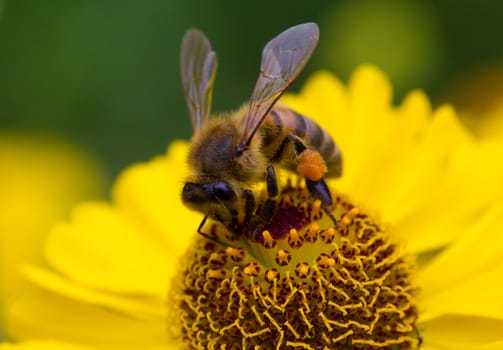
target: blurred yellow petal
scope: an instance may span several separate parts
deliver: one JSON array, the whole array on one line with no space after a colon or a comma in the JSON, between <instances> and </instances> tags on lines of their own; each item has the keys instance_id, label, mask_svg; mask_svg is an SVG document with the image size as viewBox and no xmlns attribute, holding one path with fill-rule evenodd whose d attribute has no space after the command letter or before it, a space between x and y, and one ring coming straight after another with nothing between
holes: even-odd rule
<instances>
[{"instance_id":1,"label":"blurred yellow petal","mask_svg":"<svg viewBox=\"0 0 503 350\"><path fill-rule=\"evenodd\" d=\"M72 215L72 223L60 223L54 227L46 243L46 254L49 264L61 273L78 282L101 289L114 292L122 291L128 293L136 293L142 295L151 295L163 298L167 287L171 268L176 261L174 256L169 254L170 250L159 237L152 235L132 219L106 203L92 202L78 206ZM150 253L145 255L146 250Z\"/></svg>"},{"instance_id":2,"label":"blurred yellow petal","mask_svg":"<svg viewBox=\"0 0 503 350\"><path fill-rule=\"evenodd\" d=\"M194 227L193 222L200 220L200 215L182 207L173 208L173 198L180 197L181 182L187 174L185 162L188 146L187 142L177 141L170 145L166 156L158 157L148 163L133 165L121 174L116 183L113 190L113 198L122 212L136 222L145 231L165 246L171 252L184 251L189 240L184 234L177 234L173 231L171 223L176 220L180 232L191 232ZM169 254L171 258L177 259L173 255ZM177 164L176 168L171 164Z\"/></svg>"},{"instance_id":3,"label":"blurred yellow petal","mask_svg":"<svg viewBox=\"0 0 503 350\"><path fill-rule=\"evenodd\" d=\"M43 341L26 341L19 343L0 343L0 350L93 350L97 349L116 350L134 350L139 348L136 346L86 346L74 344L66 342L54 341L49 340ZM178 349L177 347L168 345L164 345L160 346L142 346L142 349L147 350L165 350Z\"/></svg>"},{"instance_id":4,"label":"blurred yellow petal","mask_svg":"<svg viewBox=\"0 0 503 350\"><path fill-rule=\"evenodd\" d=\"M460 233L460 238L437 258L422 269L420 278L423 317L427 319L440 314L463 314L503 319L503 261L503 241L500 236L503 225L503 208L498 207L485 214L475 229ZM439 280L438 275L444 276Z\"/></svg>"},{"instance_id":5,"label":"blurred yellow petal","mask_svg":"<svg viewBox=\"0 0 503 350\"><path fill-rule=\"evenodd\" d=\"M164 322L165 313L163 311L166 302L163 297L155 297L135 295L135 298L131 298L131 294L112 294L102 290L76 283L45 269L30 266L26 266L23 270L25 276L35 283L44 288L62 296L89 304L101 306L112 311L129 314L138 319L157 320L160 322Z\"/></svg>"},{"instance_id":6,"label":"blurred yellow petal","mask_svg":"<svg viewBox=\"0 0 503 350\"><path fill-rule=\"evenodd\" d=\"M166 337L166 323L158 320L137 319L92 303L87 303L57 294L35 287L30 287L24 291L23 295L15 299L8 311L7 320L7 332L13 339L47 339L98 347L104 346L123 347L133 348L143 346L158 346L168 344Z\"/></svg>"},{"instance_id":7,"label":"blurred yellow petal","mask_svg":"<svg viewBox=\"0 0 503 350\"><path fill-rule=\"evenodd\" d=\"M42 242L51 224L56 220L65 218L73 204L81 200L95 198L102 195L105 182L103 171L94 158L86 151L58 137L34 133L28 134L0 132L0 286L0 311L4 309L14 295L20 292L22 284L17 265L24 263L41 262L41 248Z\"/></svg>"},{"instance_id":8,"label":"blurred yellow petal","mask_svg":"<svg viewBox=\"0 0 503 350\"><path fill-rule=\"evenodd\" d=\"M0 350L87 350L94 349L91 347L81 346L68 343L52 341L28 341L21 343L4 343L0 344Z\"/></svg>"},{"instance_id":9,"label":"blurred yellow petal","mask_svg":"<svg viewBox=\"0 0 503 350\"><path fill-rule=\"evenodd\" d=\"M425 349L473 350L478 349L501 349L496 346L502 344L501 340L502 336L501 331L503 328L503 320L472 316L458 315L451 315L447 314L421 324L421 330L422 336L428 341L425 345Z\"/></svg>"},{"instance_id":10,"label":"blurred yellow petal","mask_svg":"<svg viewBox=\"0 0 503 350\"><path fill-rule=\"evenodd\" d=\"M498 266L494 268L488 268L488 271L482 272L478 275L467 277L465 281L460 285L456 285L445 291L436 293L429 297L424 296L424 302L421 304L424 309L424 319L427 320L439 314L453 314L470 315L484 317L488 317L496 319L503 320L503 284L500 277L503 276L503 262L500 261Z\"/></svg>"}]
</instances>

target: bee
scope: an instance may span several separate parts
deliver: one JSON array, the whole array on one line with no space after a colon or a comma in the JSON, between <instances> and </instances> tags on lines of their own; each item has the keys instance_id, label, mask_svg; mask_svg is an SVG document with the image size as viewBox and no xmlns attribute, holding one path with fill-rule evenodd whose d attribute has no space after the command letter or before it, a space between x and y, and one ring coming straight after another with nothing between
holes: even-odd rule
<instances>
[{"instance_id":1,"label":"bee","mask_svg":"<svg viewBox=\"0 0 503 350\"><path fill-rule=\"evenodd\" d=\"M278 189L275 166L289 170L305 178L307 189L313 198L320 199L325 212L337 223L326 207L332 203L332 197L323 177L339 177L342 172L342 160L340 151L328 133L312 120L277 102L281 95L287 90L303 69L311 56L318 42L319 30L315 23L305 23L287 29L267 43L263 49L259 75L249 102L236 112L216 116L210 115L213 86L217 68L217 57L205 35L197 29L187 31L181 44L181 80L193 130L193 135L187 162L192 172L192 177L183 185L182 200L187 207L201 212L205 215L198 229L199 233L209 238L202 230L207 219L211 218L220 222L236 235L244 231L250 240L259 240L257 233L271 220L275 211ZM267 198L259 207L251 189L254 184L266 181Z\"/></svg>"}]
</instances>

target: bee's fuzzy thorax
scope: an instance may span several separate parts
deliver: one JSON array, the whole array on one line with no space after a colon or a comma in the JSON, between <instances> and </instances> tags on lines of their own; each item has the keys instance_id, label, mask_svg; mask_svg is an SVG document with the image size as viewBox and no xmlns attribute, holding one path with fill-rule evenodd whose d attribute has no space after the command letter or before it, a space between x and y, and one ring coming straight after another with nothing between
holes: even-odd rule
<instances>
[{"instance_id":1,"label":"bee's fuzzy thorax","mask_svg":"<svg viewBox=\"0 0 503 350\"><path fill-rule=\"evenodd\" d=\"M242 138L242 123L247 111L247 105L243 105L237 112L220 114L209 119L197 133L193 136L188 157L188 164L192 171L194 179L199 182L214 179L221 179L231 182L236 181L245 184L253 183L262 179L267 162L266 156L261 153L262 136L258 133L253 137L247 149L242 155L238 156L236 152L237 146Z\"/></svg>"}]
</instances>

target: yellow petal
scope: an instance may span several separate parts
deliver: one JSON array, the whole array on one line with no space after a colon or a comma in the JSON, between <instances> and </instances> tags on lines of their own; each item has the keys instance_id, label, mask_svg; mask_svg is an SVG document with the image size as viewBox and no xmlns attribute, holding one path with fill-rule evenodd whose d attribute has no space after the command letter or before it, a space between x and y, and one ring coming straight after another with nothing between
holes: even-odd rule
<instances>
[{"instance_id":1,"label":"yellow petal","mask_svg":"<svg viewBox=\"0 0 503 350\"><path fill-rule=\"evenodd\" d=\"M469 277L459 285L455 285L442 292L437 293L424 299L420 304L423 311L421 318L425 320L443 314L459 314L493 318L503 320L503 282L501 277L503 276L503 257L497 266L486 271Z\"/></svg>"},{"instance_id":2,"label":"yellow petal","mask_svg":"<svg viewBox=\"0 0 503 350\"><path fill-rule=\"evenodd\" d=\"M147 163L138 164L130 167L122 173L114 187L113 196L118 208L128 217L136 223L146 234L154 236L156 240L162 241L165 246L169 248L170 255L177 254L184 252L191 237L195 235L198 224L202 219L202 215L187 209L181 201L181 192L184 181L187 175L186 162L186 156L189 143L178 141L171 144L166 156L158 157Z\"/></svg>"},{"instance_id":3,"label":"yellow petal","mask_svg":"<svg viewBox=\"0 0 503 350\"><path fill-rule=\"evenodd\" d=\"M434 259L425 267L421 271L419 282L421 287L420 302L424 318L429 318L441 313L458 313L485 316L503 319L503 286L501 276L503 276L503 242L500 231L503 224L503 208L499 207L489 212L482 218L476 228L465 233L453 244Z\"/></svg>"},{"instance_id":4,"label":"yellow petal","mask_svg":"<svg viewBox=\"0 0 503 350\"><path fill-rule=\"evenodd\" d=\"M39 340L35 341L26 341L19 343L0 343L0 350L94 350L98 349L117 350L135 350L139 349L144 350L170 350L179 349L179 347L170 345L154 346L101 346L86 346L74 344L51 340Z\"/></svg>"},{"instance_id":5,"label":"yellow petal","mask_svg":"<svg viewBox=\"0 0 503 350\"><path fill-rule=\"evenodd\" d=\"M73 344L54 341L26 341L28 342L16 343L4 343L0 344L0 350L85 350L92 349L92 347L81 346Z\"/></svg>"},{"instance_id":6,"label":"yellow petal","mask_svg":"<svg viewBox=\"0 0 503 350\"><path fill-rule=\"evenodd\" d=\"M106 203L93 202L80 205L74 211L70 222L57 224L53 229L46 242L46 256L49 263L58 271L76 282L101 289L126 293L136 293L142 295L152 295L164 298L178 255L157 236L149 234L131 218L126 216Z\"/></svg>"},{"instance_id":7,"label":"yellow petal","mask_svg":"<svg viewBox=\"0 0 503 350\"><path fill-rule=\"evenodd\" d=\"M110 293L102 290L76 283L50 271L30 266L25 266L23 270L24 274L33 282L41 287L54 293L73 300L93 305L100 306L118 313L127 314L137 319L148 320L163 320L166 316L166 301L162 298L158 298L136 295L133 299L130 294L126 294Z\"/></svg>"},{"instance_id":8,"label":"yellow petal","mask_svg":"<svg viewBox=\"0 0 503 350\"><path fill-rule=\"evenodd\" d=\"M395 189L390 189L387 200L381 197L383 217L393 223L394 229L407 237L408 247L411 251L420 252L438 248L446 244L456 236L459 231L465 229L467 224L466 217L477 211L488 202L482 200L480 194L474 191L466 191L464 184L467 169L479 161L471 151L473 147L472 142L466 131L460 124L450 108L444 108L437 111L430 125L416 145L407 149L408 153L395 163L400 163L395 172L398 176L391 175L391 180L388 185L394 185Z\"/></svg>"},{"instance_id":9,"label":"yellow petal","mask_svg":"<svg viewBox=\"0 0 503 350\"><path fill-rule=\"evenodd\" d=\"M132 346L86 346L74 344L68 342L64 342L52 340L36 340L32 341L25 341L18 343L0 343L0 350L91 350L96 349L119 350L134 350L138 349L145 350L170 350L179 349L179 347L173 345L151 346L140 346L142 347Z\"/></svg>"},{"instance_id":10,"label":"yellow petal","mask_svg":"<svg viewBox=\"0 0 503 350\"><path fill-rule=\"evenodd\" d=\"M41 245L52 223L67 216L71 207L81 200L95 198L102 195L105 182L103 171L96 160L85 150L55 136L31 133L27 134L0 132L0 314L4 312L4 303L23 288L23 281L18 270L18 265L25 263L37 263L42 262Z\"/></svg>"},{"instance_id":11,"label":"yellow petal","mask_svg":"<svg viewBox=\"0 0 503 350\"><path fill-rule=\"evenodd\" d=\"M503 207L497 207L485 213L479 220L479 224L477 229L466 232L452 245L448 248L421 270L420 284L422 288L422 294L426 298L446 288L451 288L454 284L462 282L466 279L485 271L496 263L500 263L503 256L503 241L501 238L500 230L503 223ZM436 279L439 275L444 277L440 280ZM452 268L459 266L463 268Z\"/></svg>"},{"instance_id":12,"label":"yellow petal","mask_svg":"<svg viewBox=\"0 0 503 350\"><path fill-rule=\"evenodd\" d=\"M36 288L28 288L11 303L7 317L7 334L13 338L23 340L50 339L87 346L125 346L133 348L139 348L151 346L158 346L168 344L166 332L167 326L164 322L140 320L104 308L100 306L92 305L66 298L47 291Z\"/></svg>"},{"instance_id":13,"label":"yellow petal","mask_svg":"<svg viewBox=\"0 0 503 350\"><path fill-rule=\"evenodd\" d=\"M477 317L457 315L446 315L419 323L420 332L424 340L424 349L431 349L469 350L482 349L497 349L496 345L501 344L503 324L503 320L499 320L488 318Z\"/></svg>"},{"instance_id":14,"label":"yellow petal","mask_svg":"<svg viewBox=\"0 0 503 350\"><path fill-rule=\"evenodd\" d=\"M374 185L372 174L380 169L371 167L369 163L377 160L387 145L386 141L390 131L390 125L386 116L390 113L392 92L390 84L386 77L378 70L371 66L362 66L353 75L349 84L348 102L347 113L341 117L346 119L343 124L344 128L336 139L341 148L344 163L343 177L340 182L340 188L357 200L361 199L361 194L371 190Z\"/></svg>"}]
</instances>

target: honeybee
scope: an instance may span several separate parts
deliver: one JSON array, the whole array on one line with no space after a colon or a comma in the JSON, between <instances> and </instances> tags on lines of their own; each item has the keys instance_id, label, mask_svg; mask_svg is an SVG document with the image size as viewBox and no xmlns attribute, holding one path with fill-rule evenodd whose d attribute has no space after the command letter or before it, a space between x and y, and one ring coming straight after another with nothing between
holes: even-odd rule
<instances>
[{"instance_id":1,"label":"honeybee","mask_svg":"<svg viewBox=\"0 0 503 350\"><path fill-rule=\"evenodd\" d=\"M340 151L328 133L312 120L276 102L302 71L317 45L319 34L318 26L314 23L305 23L287 29L267 43L263 50L259 76L249 102L236 112L217 116L210 116L213 86L217 68L217 57L205 35L197 29L187 31L181 44L181 80L193 130L193 136L187 160L193 176L185 183L182 192L182 199L185 205L206 215L197 229L199 233L210 238L202 229L208 217L217 220L236 234L244 231L250 240L257 240L258 229L269 222L275 212L278 187L275 170L276 165L305 177L307 189L313 198L320 199L324 208L332 203L332 197L323 177L339 177L342 171L342 160ZM258 207L251 185L265 180L268 198Z\"/></svg>"}]
</instances>

